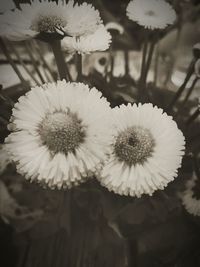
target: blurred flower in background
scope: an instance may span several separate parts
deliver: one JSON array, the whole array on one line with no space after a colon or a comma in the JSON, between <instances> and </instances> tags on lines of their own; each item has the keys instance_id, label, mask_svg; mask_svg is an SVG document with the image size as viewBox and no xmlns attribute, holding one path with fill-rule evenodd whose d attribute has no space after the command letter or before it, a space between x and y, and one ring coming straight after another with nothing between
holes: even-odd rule
<instances>
[{"instance_id":1,"label":"blurred flower in background","mask_svg":"<svg viewBox=\"0 0 200 267\"><path fill-rule=\"evenodd\" d=\"M0 13L4 13L5 11L15 9L16 7L16 6L13 0L8 0L4 1L1 1L0 6Z\"/></svg>"},{"instance_id":2,"label":"blurred flower in background","mask_svg":"<svg viewBox=\"0 0 200 267\"><path fill-rule=\"evenodd\" d=\"M185 208L189 214L196 216L200 216L200 198L199 183L198 179L194 173L193 176L186 184L186 189L182 194L181 199L182 197L182 203Z\"/></svg>"},{"instance_id":3,"label":"blurred flower in background","mask_svg":"<svg viewBox=\"0 0 200 267\"><path fill-rule=\"evenodd\" d=\"M132 20L136 22L140 25L146 28L151 29L163 29L167 27L169 25L173 24L176 19L176 14L172 7L166 2L162 0L132 0L134 1L130 1L127 7L127 16Z\"/></svg>"}]
</instances>

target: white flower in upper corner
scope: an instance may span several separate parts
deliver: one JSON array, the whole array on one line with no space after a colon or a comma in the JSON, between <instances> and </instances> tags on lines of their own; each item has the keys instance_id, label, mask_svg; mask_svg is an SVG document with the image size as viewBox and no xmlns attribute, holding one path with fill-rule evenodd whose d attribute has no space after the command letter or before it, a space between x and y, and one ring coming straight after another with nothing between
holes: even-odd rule
<instances>
[{"instance_id":1,"label":"white flower in upper corner","mask_svg":"<svg viewBox=\"0 0 200 267\"><path fill-rule=\"evenodd\" d=\"M132 105L130 104L127 106L122 105L121 107L113 109L114 124L113 129L113 138L110 147L110 155L101 173L98 178L103 186L107 187L107 189L121 195L127 195L140 197L143 194L147 194L152 195L155 191L160 189L163 190L169 182L174 180L177 175L177 170L181 165L182 157L184 153L185 141L182 132L178 129L176 124L171 117L164 113L162 109L155 107L151 104L146 104Z\"/></svg>"},{"instance_id":2,"label":"white flower in upper corner","mask_svg":"<svg viewBox=\"0 0 200 267\"><path fill-rule=\"evenodd\" d=\"M6 147L11 157L16 163L18 172L32 181L35 180L43 183L53 188L69 188L82 182L95 173L101 165L106 155L110 136L108 128L110 109L109 103L102 97L101 93L94 88L90 89L88 86L81 83L68 83L63 80L56 83L45 84L41 87L36 87L20 98L18 103L14 106L11 122L15 131L9 135L6 141Z\"/></svg>"},{"instance_id":3,"label":"white flower in upper corner","mask_svg":"<svg viewBox=\"0 0 200 267\"><path fill-rule=\"evenodd\" d=\"M16 8L16 6L13 0L3 0L2 2L1 0L0 7L0 13L2 13L8 10L11 10Z\"/></svg>"},{"instance_id":4,"label":"white flower in upper corner","mask_svg":"<svg viewBox=\"0 0 200 267\"><path fill-rule=\"evenodd\" d=\"M89 35L77 37L65 37L62 41L62 48L70 53L72 53L76 52L80 54L88 54L92 52L99 51L104 51L108 49L110 45L111 41L111 36L110 34L102 24L94 33Z\"/></svg>"},{"instance_id":5,"label":"white flower in upper corner","mask_svg":"<svg viewBox=\"0 0 200 267\"><path fill-rule=\"evenodd\" d=\"M185 208L187 211L189 213L195 216L200 216L200 189L199 185L197 188L197 178L194 174L191 180L187 182L186 186L186 190L183 192L181 197L182 199L182 203Z\"/></svg>"},{"instance_id":6,"label":"white flower in upper corner","mask_svg":"<svg viewBox=\"0 0 200 267\"><path fill-rule=\"evenodd\" d=\"M32 0L30 4L21 4L19 9L15 9L15 11L11 11L7 12L0 17L1 28L0 26L0 34L8 39L12 40L17 41L28 39L36 37L40 34L59 34L60 37L64 37L66 35L76 36L80 36L86 34L93 33L96 29L101 23L101 19L98 11L94 9L92 5L89 5L85 3L81 5L74 5L73 1L66 2L59 0L58 3L46 0Z\"/></svg>"},{"instance_id":7,"label":"white flower in upper corner","mask_svg":"<svg viewBox=\"0 0 200 267\"><path fill-rule=\"evenodd\" d=\"M167 27L169 25L173 24L176 19L176 14L174 10L171 6L171 5L166 2L163 0L131 0L127 7L127 16L132 20L136 22L140 25L146 28L151 29L163 29Z\"/></svg>"}]
</instances>

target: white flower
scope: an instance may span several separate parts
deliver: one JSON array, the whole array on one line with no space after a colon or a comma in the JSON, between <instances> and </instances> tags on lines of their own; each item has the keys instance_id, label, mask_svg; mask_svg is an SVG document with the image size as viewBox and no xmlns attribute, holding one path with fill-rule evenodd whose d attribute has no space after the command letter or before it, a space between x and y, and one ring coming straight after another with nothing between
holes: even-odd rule
<instances>
[{"instance_id":1,"label":"white flower","mask_svg":"<svg viewBox=\"0 0 200 267\"><path fill-rule=\"evenodd\" d=\"M143 194L147 194L152 195L154 191L159 189L163 190L171 180L172 181L177 175L177 170L181 165L185 141L182 132L178 129L176 124L171 117L164 113L162 109L155 107L151 103L145 104L122 106L113 110L114 124L113 138L110 147L110 155L98 179L100 180L101 184L110 190L121 195L127 195L140 197Z\"/></svg>"},{"instance_id":2,"label":"white flower","mask_svg":"<svg viewBox=\"0 0 200 267\"><path fill-rule=\"evenodd\" d=\"M186 185L186 189L181 196L183 205L187 211L189 213L195 216L200 216L200 191L199 193L199 197L195 196L194 191L195 185L196 187L197 178L194 174L192 178L192 179L188 181Z\"/></svg>"},{"instance_id":3,"label":"white flower","mask_svg":"<svg viewBox=\"0 0 200 267\"><path fill-rule=\"evenodd\" d=\"M46 0L32 0L30 4L21 4L19 9L15 9L15 11L9 11L0 17L0 21L1 25L0 30L0 34L8 39L18 41L36 37L37 36L42 33L46 33L50 34L55 33L64 36L65 34L73 36L80 36L86 34L93 33L96 29L101 23L101 19L98 11L94 9L92 5L88 5L85 3L79 6L72 1L69 1L66 5L66 2L59 0L58 3Z\"/></svg>"},{"instance_id":4,"label":"white flower","mask_svg":"<svg viewBox=\"0 0 200 267\"><path fill-rule=\"evenodd\" d=\"M169 25L173 24L176 19L176 14L172 7L166 2L163 0L131 0L127 7L127 16L132 20L136 22L140 25L150 29L163 29L167 27Z\"/></svg>"},{"instance_id":5,"label":"white flower","mask_svg":"<svg viewBox=\"0 0 200 267\"><path fill-rule=\"evenodd\" d=\"M74 1L69 1L67 7L67 14L66 12L67 19L66 32L71 36L75 37L79 37L85 35L94 33L97 29L102 23L102 21L100 17L99 11L94 8L91 4L84 3L80 5L76 4L74 4Z\"/></svg>"},{"instance_id":6,"label":"white flower","mask_svg":"<svg viewBox=\"0 0 200 267\"><path fill-rule=\"evenodd\" d=\"M6 141L6 147L12 158L16 162L18 172L31 180L36 180L45 184L51 187L68 188L81 182L85 181L88 176L92 175L100 166L104 158L107 151L107 146L110 138L107 121L110 111L109 103L102 97L101 93L94 88L90 90L88 86L81 83L68 83L63 80L56 83L45 84L41 87L35 87L24 96L20 97L19 102L15 104L11 121L15 131L9 135Z\"/></svg>"},{"instance_id":7,"label":"white flower","mask_svg":"<svg viewBox=\"0 0 200 267\"><path fill-rule=\"evenodd\" d=\"M4 0L0 2L0 13L2 13L8 10L11 10L16 8L15 3L14 4L13 0Z\"/></svg>"},{"instance_id":8,"label":"white flower","mask_svg":"<svg viewBox=\"0 0 200 267\"><path fill-rule=\"evenodd\" d=\"M79 38L75 37L65 37L62 41L62 45L64 50L66 50L70 53L72 53L76 52L80 54L88 54L92 52L99 51L104 51L108 49L110 45L111 41L111 36L109 32L107 31L103 25L102 25L92 34L91 34L84 36L80 36Z\"/></svg>"}]
</instances>

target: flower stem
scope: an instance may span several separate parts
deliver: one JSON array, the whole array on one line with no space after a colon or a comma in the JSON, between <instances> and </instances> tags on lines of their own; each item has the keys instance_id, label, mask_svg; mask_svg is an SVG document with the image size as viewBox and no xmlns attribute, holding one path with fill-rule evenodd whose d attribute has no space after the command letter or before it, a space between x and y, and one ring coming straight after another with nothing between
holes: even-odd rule
<instances>
[{"instance_id":1,"label":"flower stem","mask_svg":"<svg viewBox=\"0 0 200 267\"><path fill-rule=\"evenodd\" d=\"M178 101L185 89L187 84L194 72L194 67L196 60L193 59L189 66L187 74L183 83L180 87L176 93L169 106L168 107L167 111L171 111L176 103Z\"/></svg>"},{"instance_id":2,"label":"flower stem","mask_svg":"<svg viewBox=\"0 0 200 267\"><path fill-rule=\"evenodd\" d=\"M6 45L3 40L3 39L0 38L0 46L2 50L2 51L7 59L9 63L17 75L18 77L25 89L28 89L29 86L27 85L27 81L25 81L19 70L17 66L14 62L12 58L13 57L11 57Z\"/></svg>"},{"instance_id":3,"label":"flower stem","mask_svg":"<svg viewBox=\"0 0 200 267\"><path fill-rule=\"evenodd\" d=\"M45 59L45 58L37 42L35 42L35 49L39 56L41 60L44 67L45 68L47 69L52 78L52 79L56 81L56 79L55 75L51 69L49 65Z\"/></svg>"},{"instance_id":4,"label":"flower stem","mask_svg":"<svg viewBox=\"0 0 200 267\"><path fill-rule=\"evenodd\" d=\"M25 42L25 44L26 50L32 62L33 66L41 81L41 83L45 83L45 81L38 67L38 64L33 55L33 52L28 43L29 42Z\"/></svg>"},{"instance_id":5,"label":"flower stem","mask_svg":"<svg viewBox=\"0 0 200 267\"><path fill-rule=\"evenodd\" d=\"M186 103L193 91L197 82L199 79L197 76L193 81L191 86L188 91L187 96L186 94L185 98L183 102L183 105Z\"/></svg>"},{"instance_id":6,"label":"flower stem","mask_svg":"<svg viewBox=\"0 0 200 267\"><path fill-rule=\"evenodd\" d=\"M78 82L82 82L82 55L77 53L76 55L77 65L77 72L78 76L77 74L77 80Z\"/></svg>"},{"instance_id":7,"label":"flower stem","mask_svg":"<svg viewBox=\"0 0 200 267\"><path fill-rule=\"evenodd\" d=\"M17 50L12 43L11 45L10 43L10 46L14 53L17 59L23 67L32 80L38 85L40 85L40 83L38 81L31 72L28 68L24 62L21 58Z\"/></svg>"},{"instance_id":8,"label":"flower stem","mask_svg":"<svg viewBox=\"0 0 200 267\"><path fill-rule=\"evenodd\" d=\"M150 43L149 53L145 69L144 76L144 83L146 89L146 82L148 75L150 69L153 56L155 47L155 43L153 40L151 44Z\"/></svg>"},{"instance_id":9,"label":"flower stem","mask_svg":"<svg viewBox=\"0 0 200 267\"><path fill-rule=\"evenodd\" d=\"M146 65L146 61L148 46L148 38L145 38L143 49L142 61L141 70L140 79L140 83L141 87L143 86L144 82L144 74Z\"/></svg>"},{"instance_id":10,"label":"flower stem","mask_svg":"<svg viewBox=\"0 0 200 267\"><path fill-rule=\"evenodd\" d=\"M189 118L186 123L187 126L191 124L191 123L195 121L200 114L200 111L198 107L197 109Z\"/></svg>"},{"instance_id":11,"label":"flower stem","mask_svg":"<svg viewBox=\"0 0 200 267\"><path fill-rule=\"evenodd\" d=\"M68 69L65 62L63 53L62 52L61 46L61 42L60 40L56 40L52 42L50 42L50 45L52 49L56 62L59 74L61 81L62 79L66 79L70 80L70 77Z\"/></svg>"},{"instance_id":12,"label":"flower stem","mask_svg":"<svg viewBox=\"0 0 200 267\"><path fill-rule=\"evenodd\" d=\"M129 74L129 53L128 49L125 49L124 52L125 67L125 76L128 76Z\"/></svg>"}]
</instances>

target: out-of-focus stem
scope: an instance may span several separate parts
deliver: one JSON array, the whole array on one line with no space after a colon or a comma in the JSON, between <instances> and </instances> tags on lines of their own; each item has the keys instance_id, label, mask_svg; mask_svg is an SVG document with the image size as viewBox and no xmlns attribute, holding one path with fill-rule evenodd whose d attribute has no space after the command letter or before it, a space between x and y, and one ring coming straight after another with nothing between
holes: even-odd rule
<instances>
[{"instance_id":1,"label":"out-of-focus stem","mask_svg":"<svg viewBox=\"0 0 200 267\"><path fill-rule=\"evenodd\" d=\"M52 42L51 41L50 45L52 49L56 62L59 74L61 80L64 79L68 79L69 81L69 75L68 71L64 57L63 53L62 52L61 46L61 42L60 40L56 40Z\"/></svg>"},{"instance_id":2,"label":"out-of-focus stem","mask_svg":"<svg viewBox=\"0 0 200 267\"><path fill-rule=\"evenodd\" d=\"M193 59L189 66L187 74L183 83L178 90L175 95L167 109L169 111L171 111L176 103L178 101L185 89L187 84L194 72L194 67L196 60Z\"/></svg>"},{"instance_id":3,"label":"out-of-focus stem","mask_svg":"<svg viewBox=\"0 0 200 267\"><path fill-rule=\"evenodd\" d=\"M82 71L82 55L77 53L76 55L77 67L77 80L78 82L82 82L82 74L83 76Z\"/></svg>"},{"instance_id":4,"label":"out-of-focus stem","mask_svg":"<svg viewBox=\"0 0 200 267\"><path fill-rule=\"evenodd\" d=\"M189 118L186 123L187 127L188 126L197 119L197 118L200 114L200 111L198 107L197 109Z\"/></svg>"},{"instance_id":5,"label":"out-of-focus stem","mask_svg":"<svg viewBox=\"0 0 200 267\"><path fill-rule=\"evenodd\" d=\"M25 42L25 44L26 50L32 62L33 66L41 81L41 83L45 83L45 81L38 67L38 65L33 55L33 52L30 47L28 43L29 42Z\"/></svg>"},{"instance_id":6,"label":"out-of-focus stem","mask_svg":"<svg viewBox=\"0 0 200 267\"><path fill-rule=\"evenodd\" d=\"M7 47L4 42L3 39L0 38L0 46L2 50L2 51L6 57L9 63L17 75L23 86L27 89L28 89L27 83L21 74L21 73L18 68L16 64L14 62L11 56L10 57L10 53L7 48Z\"/></svg>"},{"instance_id":7,"label":"out-of-focus stem","mask_svg":"<svg viewBox=\"0 0 200 267\"><path fill-rule=\"evenodd\" d=\"M197 76L193 81L191 86L188 91L188 92L185 97L183 103L184 105L186 103L193 91L197 82L199 79Z\"/></svg>"},{"instance_id":8,"label":"out-of-focus stem","mask_svg":"<svg viewBox=\"0 0 200 267\"><path fill-rule=\"evenodd\" d=\"M41 85L40 84L38 81L31 72L28 68L24 62L21 58L17 50L12 43L11 45L10 43L10 46L12 49L14 53L15 54L17 59L20 63L31 78L37 85Z\"/></svg>"}]
</instances>

